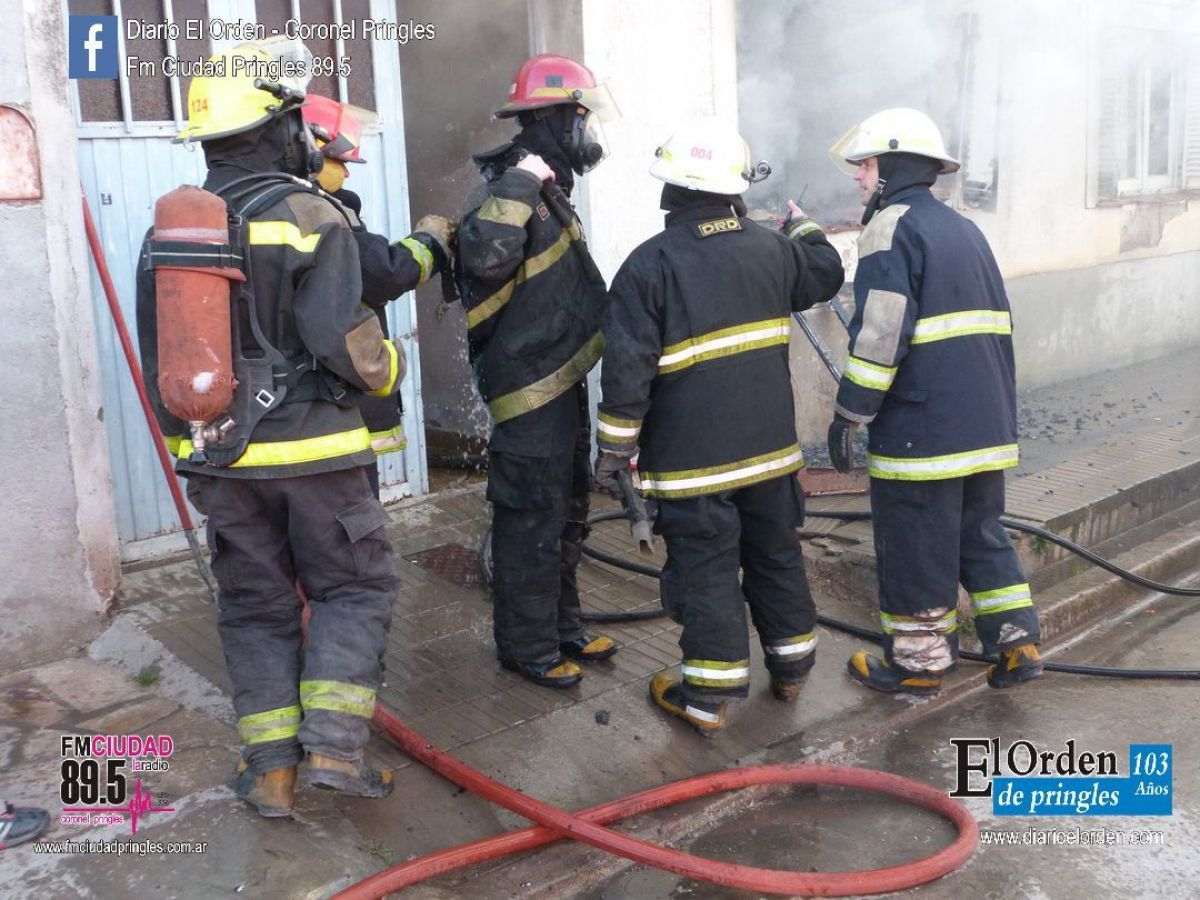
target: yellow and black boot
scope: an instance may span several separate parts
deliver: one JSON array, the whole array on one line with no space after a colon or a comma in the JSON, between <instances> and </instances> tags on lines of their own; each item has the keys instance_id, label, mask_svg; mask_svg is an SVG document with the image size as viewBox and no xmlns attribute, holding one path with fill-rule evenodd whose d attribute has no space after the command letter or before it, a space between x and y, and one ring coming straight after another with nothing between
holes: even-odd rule
<instances>
[{"instance_id":1,"label":"yellow and black boot","mask_svg":"<svg viewBox=\"0 0 1200 900\"><path fill-rule=\"evenodd\" d=\"M652 677L649 689L651 698L658 707L671 715L682 719L688 723L700 734L705 737L712 737L726 727L726 704L715 704L690 701L683 697L681 684L664 671L657 673Z\"/></svg>"},{"instance_id":2,"label":"yellow and black boot","mask_svg":"<svg viewBox=\"0 0 1200 900\"><path fill-rule=\"evenodd\" d=\"M1007 688L1021 683L1038 679L1043 675L1043 665L1036 645L1028 643L1000 652L998 663L990 666L987 671L987 684L994 688Z\"/></svg>"},{"instance_id":3,"label":"yellow and black boot","mask_svg":"<svg viewBox=\"0 0 1200 900\"><path fill-rule=\"evenodd\" d=\"M560 643L559 647L563 655L580 662L594 662L610 658L617 652L618 646L612 638L605 635L596 636L585 633L575 640Z\"/></svg>"},{"instance_id":4,"label":"yellow and black boot","mask_svg":"<svg viewBox=\"0 0 1200 900\"><path fill-rule=\"evenodd\" d=\"M941 689L942 679L939 675L910 672L901 668L892 666L884 659L863 651L857 651L848 659L847 670L852 679L874 690L887 693L903 693L921 696L935 695Z\"/></svg>"},{"instance_id":5,"label":"yellow and black boot","mask_svg":"<svg viewBox=\"0 0 1200 900\"><path fill-rule=\"evenodd\" d=\"M370 799L378 799L388 796L393 790L392 772L385 770L376 770L369 767L361 760L343 760L313 752L310 757L309 782L319 788Z\"/></svg>"},{"instance_id":6,"label":"yellow and black boot","mask_svg":"<svg viewBox=\"0 0 1200 900\"><path fill-rule=\"evenodd\" d=\"M577 664L560 658L548 663L527 663L502 657L499 662L503 668L516 672L528 680L541 686L555 688L568 688L580 683L583 673Z\"/></svg>"},{"instance_id":7,"label":"yellow and black boot","mask_svg":"<svg viewBox=\"0 0 1200 900\"><path fill-rule=\"evenodd\" d=\"M254 806L260 815L268 818L292 816L297 767L293 766L270 770L263 774L257 774L248 768L244 761L239 761L234 787L237 796Z\"/></svg>"}]
</instances>

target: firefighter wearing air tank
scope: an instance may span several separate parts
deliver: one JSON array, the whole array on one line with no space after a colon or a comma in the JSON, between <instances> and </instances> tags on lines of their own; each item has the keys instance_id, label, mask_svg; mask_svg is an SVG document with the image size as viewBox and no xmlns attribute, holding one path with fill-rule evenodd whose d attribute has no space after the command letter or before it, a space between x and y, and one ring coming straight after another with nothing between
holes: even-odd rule
<instances>
[{"instance_id":1,"label":"firefighter wearing air tank","mask_svg":"<svg viewBox=\"0 0 1200 900\"><path fill-rule=\"evenodd\" d=\"M412 234L393 243L381 234L369 231L362 222L362 201L357 193L343 186L349 175L348 164L365 164L360 154L364 121L373 114L323 96L309 93L303 107L303 116L325 160L316 177L321 187L353 214L352 231L358 246L362 280L362 301L375 312L384 336L388 337L387 304L448 268L454 226L442 216L426 215L418 221ZM372 448L378 456L401 451L407 446L402 424L403 408L398 393L387 397L361 396L359 408L370 434ZM373 462L365 468L375 493L379 495L378 466Z\"/></svg>"},{"instance_id":2,"label":"firefighter wearing air tank","mask_svg":"<svg viewBox=\"0 0 1200 900\"><path fill-rule=\"evenodd\" d=\"M309 753L308 781L316 786L365 797L384 797L391 789L390 773L375 771L362 762L398 580L384 528L387 518L362 469L375 458L357 403L361 394L393 395L406 368L400 347L385 339L374 314L363 305L357 246L346 216L307 181L322 160L301 117L302 86L231 77L193 79L189 89L189 120L177 139L201 142L208 168L204 189L182 188L159 201L158 221L182 190L229 205L229 228L215 245L209 232L174 230L164 239L157 226L144 246L138 274L138 323L144 370L161 427L179 455L177 470L188 479L190 495L205 514L214 573L220 586L218 625L244 748L234 791L266 817L290 816L298 763ZM177 384L187 360L179 349L220 341L221 334L177 333L188 318L172 308L209 304L215 298L164 289L178 269L203 274L213 265L235 273L215 305L229 311L225 345L231 347L236 388L227 413L208 422L196 418L159 388ZM245 55L264 63L301 49L270 41L237 47L223 55ZM302 647L299 583L312 608L307 646ZM188 383L201 397L210 387L195 372Z\"/></svg>"},{"instance_id":3,"label":"firefighter wearing air tank","mask_svg":"<svg viewBox=\"0 0 1200 900\"><path fill-rule=\"evenodd\" d=\"M747 697L751 670L746 604L763 648L774 697L792 703L815 660L815 612L796 529L803 517L803 496L795 474L804 464L797 438L788 359L791 314L833 297L844 280L840 257L815 222L796 207L782 234L749 220L741 195L754 177L748 147L735 128L716 119L701 119L682 128L660 148L649 172L665 184L660 205L667 212L664 231L636 248L614 278L606 324L598 434L597 481L609 488L637 451L642 490L658 502L656 530L665 537L668 555L661 582L662 606L681 625L682 682L660 672L650 682L651 697L660 708L709 736L725 726L727 700Z\"/></svg>"},{"instance_id":4,"label":"firefighter wearing air tank","mask_svg":"<svg viewBox=\"0 0 1200 900\"><path fill-rule=\"evenodd\" d=\"M589 635L582 630L576 572L586 531L590 477L589 410L585 377L601 356L600 322L607 286L590 255L580 223L568 199L576 176L588 172L606 156L599 120L616 113L610 95L585 66L565 57L544 53L525 62L513 78L507 101L494 112L498 118L516 117L521 129L511 142L475 157L485 182L470 195L458 235L459 286L466 312L469 352L481 394L491 413L487 498L493 503L494 633L500 663L539 685L557 688L571 687L583 676L577 661L593 662L610 657L617 649L611 637Z\"/></svg>"},{"instance_id":5,"label":"firefighter wearing air tank","mask_svg":"<svg viewBox=\"0 0 1200 900\"><path fill-rule=\"evenodd\" d=\"M1004 471L1018 464L1015 379L1010 310L1001 275L986 240L975 225L933 197L930 189L939 175L959 170L933 121L914 109L890 109L874 115L845 134L829 151L836 165L856 178L865 208L855 283L856 309L850 327L850 346L828 438L831 458L840 471L849 471L853 435L859 425L869 425L868 460L884 640L884 658L859 651L847 662L850 676L877 691L935 694L958 659L957 598L960 581L970 595L976 631L986 653L999 653L999 663L988 669L988 684L1001 688L1041 676L1039 625L1026 577L1000 520L1005 502Z\"/></svg>"}]
</instances>

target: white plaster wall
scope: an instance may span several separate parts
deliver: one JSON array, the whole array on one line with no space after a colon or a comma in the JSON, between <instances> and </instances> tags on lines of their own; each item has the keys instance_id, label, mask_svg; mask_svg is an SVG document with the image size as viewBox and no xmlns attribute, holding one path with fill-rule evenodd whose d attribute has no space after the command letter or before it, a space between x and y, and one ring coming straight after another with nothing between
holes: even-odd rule
<instances>
[{"instance_id":1,"label":"white plaster wall","mask_svg":"<svg viewBox=\"0 0 1200 900\"><path fill-rule=\"evenodd\" d=\"M0 431L0 592L0 670L10 671L34 661L62 655L95 634L119 580L118 554L94 340L73 120L69 104L63 16L59 5L23 0L21 16L10 17L0 36L0 67L4 72L0 101L20 107L35 125L44 197L40 202L0 203L0 264L5 286L5 325L0 334Z\"/></svg>"},{"instance_id":2,"label":"white plaster wall","mask_svg":"<svg viewBox=\"0 0 1200 900\"><path fill-rule=\"evenodd\" d=\"M583 0L584 61L599 79L607 82L621 111L621 118L604 126L612 154L595 170L583 178L591 250L602 272L610 280L629 253L640 243L662 229L663 216L658 203L663 184L647 174L656 149L684 119L698 115L718 115L737 122L737 79L734 0L669 0L653 3L608 2L604 0Z\"/></svg>"}]
</instances>

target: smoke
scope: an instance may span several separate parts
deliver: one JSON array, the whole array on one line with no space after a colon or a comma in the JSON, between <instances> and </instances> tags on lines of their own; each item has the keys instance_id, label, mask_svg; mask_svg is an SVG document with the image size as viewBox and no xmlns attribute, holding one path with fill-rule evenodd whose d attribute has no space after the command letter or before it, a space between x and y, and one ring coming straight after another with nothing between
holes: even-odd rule
<instances>
[{"instance_id":1,"label":"smoke","mask_svg":"<svg viewBox=\"0 0 1200 900\"><path fill-rule=\"evenodd\" d=\"M862 0L853 4L818 0L749 0L738 5L739 123L756 159L767 159L775 169L771 179L747 192L748 205L780 209L803 192L803 207L830 227L856 225L861 213L852 181L832 164L825 152L844 132L874 112L897 105L927 112L942 130L950 153L963 161L963 174L941 178L936 190L959 206L995 210L998 193L1021 189L1012 167L1031 165L1029 147L1058 156L1055 188L1083 199L1085 170L1091 165L1092 194L1117 190L1116 181L1170 160L1175 181L1186 178L1190 158L1200 181L1200 64L1200 3L1140 0L1013 0L1004 4L980 0L931 0L900 4L887 0ZM1132 123L1151 121L1148 145L1158 150L1138 150ZM1133 97L1145 89L1154 107L1137 112ZM1046 190L1046 180L1024 179L1025 190Z\"/></svg>"}]
</instances>

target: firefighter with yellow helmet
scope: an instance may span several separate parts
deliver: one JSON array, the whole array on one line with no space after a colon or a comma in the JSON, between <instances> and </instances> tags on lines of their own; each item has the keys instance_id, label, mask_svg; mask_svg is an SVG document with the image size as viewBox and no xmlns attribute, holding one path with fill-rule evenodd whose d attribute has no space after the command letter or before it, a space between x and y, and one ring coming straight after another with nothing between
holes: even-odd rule
<instances>
[{"instance_id":1,"label":"firefighter with yellow helmet","mask_svg":"<svg viewBox=\"0 0 1200 900\"><path fill-rule=\"evenodd\" d=\"M728 702L748 696L751 677L747 606L761 642L774 698L795 703L816 656L816 614L795 529L803 520L803 494L794 474L805 464L797 440L788 355L791 314L833 297L844 280L840 258L817 223L796 208L781 233L750 220L741 193L766 173L751 165L747 144L732 125L711 117L687 123L660 147L649 173L664 183L660 204L666 214L664 230L635 249L614 277L606 322L598 437L597 482L609 488L637 451L642 490L658 502L656 530L666 538L667 556L661 579L662 607L681 625L682 679L660 672L650 682L650 697L661 710L709 737L725 727Z\"/></svg>"},{"instance_id":2,"label":"firefighter with yellow helmet","mask_svg":"<svg viewBox=\"0 0 1200 900\"><path fill-rule=\"evenodd\" d=\"M985 238L974 224L934 197L930 189L939 175L957 171L960 163L948 153L936 124L918 110L899 108L876 113L848 132L829 151L837 167L854 176L865 208L855 283L856 309L850 325L850 347L829 432L829 453L839 471L849 471L854 433L859 426L869 426L868 460L884 641L883 658L859 650L847 663L851 678L884 693L934 694L958 659L957 598L960 582L970 595L976 632L987 654L999 654L986 679L993 688L1008 687L1041 676L1039 624L1026 577L1001 520L1005 499L1004 470L1018 465L1016 397L1011 315L1002 277Z\"/></svg>"},{"instance_id":3,"label":"firefighter with yellow helmet","mask_svg":"<svg viewBox=\"0 0 1200 900\"><path fill-rule=\"evenodd\" d=\"M138 274L138 325L145 374L163 432L177 446L178 466L198 507L206 514L213 570L220 587L218 624L244 749L234 790L264 816L290 816L298 765L308 751L310 784L363 797L383 797L391 791L391 774L370 769L363 758L398 581L385 529L387 518L362 469L375 458L357 402L362 395L392 396L405 374L402 348L385 338L374 313L363 305L358 252L348 216L307 181L322 161L302 118L303 85L229 75L193 79L188 94L188 122L177 139L200 142L208 168L204 189L178 189L224 202L229 213L227 241L215 246L191 237L164 240L158 226L175 191L158 201L155 228L144 243ZM175 345L195 344L198 336L160 331L160 321L179 322L176 308L196 298L164 295L162 283L179 271L204 272L215 256L230 274L234 399L225 416L189 424L165 406L162 388L178 382L171 369ZM214 58L239 56L265 64L287 53L304 53L302 45L271 41L235 48ZM307 645L302 646L298 581L312 608ZM209 379L196 378L194 391L209 390Z\"/></svg>"}]
</instances>

